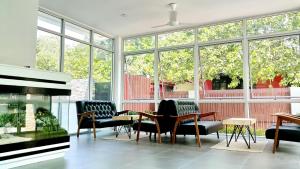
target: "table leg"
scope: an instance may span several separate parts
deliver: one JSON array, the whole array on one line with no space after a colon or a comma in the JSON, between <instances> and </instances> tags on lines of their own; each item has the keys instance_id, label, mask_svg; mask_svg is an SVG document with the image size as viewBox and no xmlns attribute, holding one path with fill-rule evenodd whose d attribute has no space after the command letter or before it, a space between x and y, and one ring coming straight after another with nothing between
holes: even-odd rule
<instances>
[{"instance_id":1,"label":"table leg","mask_svg":"<svg viewBox=\"0 0 300 169\"><path fill-rule=\"evenodd\" d=\"M229 146L228 141L227 129L227 125L225 125L226 140L227 146L228 147Z\"/></svg>"},{"instance_id":2,"label":"table leg","mask_svg":"<svg viewBox=\"0 0 300 169\"><path fill-rule=\"evenodd\" d=\"M227 147L229 147L229 143L230 144L235 133L237 128L238 128L238 125L236 125L235 124L234 129L231 135L229 142L227 142Z\"/></svg>"},{"instance_id":3,"label":"table leg","mask_svg":"<svg viewBox=\"0 0 300 169\"><path fill-rule=\"evenodd\" d=\"M248 130L248 135L249 139L248 137L249 143L248 147L250 150L250 143L251 145L250 141L250 137L252 137L253 138L251 133L250 130L249 126L246 126L246 127Z\"/></svg>"},{"instance_id":4,"label":"table leg","mask_svg":"<svg viewBox=\"0 0 300 169\"><path fill-rule=\"evenodd\" d=\"M256 142L256 124L254 122L254 139L255 137L254 142L255 144Z\"/></svg>"}]
</instances>

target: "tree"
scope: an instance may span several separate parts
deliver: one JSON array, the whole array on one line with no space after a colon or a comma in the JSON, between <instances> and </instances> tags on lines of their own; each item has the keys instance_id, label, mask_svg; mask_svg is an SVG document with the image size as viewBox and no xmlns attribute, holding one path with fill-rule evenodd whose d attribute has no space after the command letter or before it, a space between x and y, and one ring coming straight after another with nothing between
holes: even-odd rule
<instances>
[{"instance_id":1,"label":"tree","mask_svg":"<svg viewBox=\"0 0 300 169\"><path fill-rule=\"evenodd\" d=\"M59 64L60 48L59 41L60 41L58 36L53 35L45 33L40 33L42 34L38 34L37 45L36 51L37 55L36 60L36 64L38 69L53 71L58 71L59 69Z\"/></svg>"}]
</instances>

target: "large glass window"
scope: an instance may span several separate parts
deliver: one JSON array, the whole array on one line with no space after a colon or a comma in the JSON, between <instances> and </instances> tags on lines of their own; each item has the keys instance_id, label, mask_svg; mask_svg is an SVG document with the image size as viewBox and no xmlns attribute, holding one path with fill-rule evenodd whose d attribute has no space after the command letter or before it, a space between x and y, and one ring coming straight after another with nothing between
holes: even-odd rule
<instances>
[{"instance_id":1,"label":"large glass window","mask_svg":"<svg viewBox=\"0 0 300 169\"><path fill-rule=\"evenodd\" d=\"M267 33L282 32L288 31L299 30L300 28L300 12L292 12L288 13L283 13L285 14L271 16L260 18L249 20L247 20L247 33L250 35L269 34Z\"/></svg>"},{"instance_id":2,"label":"large glass window","mask_svg":"<svg viewBox=\"0 0 300 169\"><path fill-rule=\"evenodd\" d=\"M228 43L230 44L225 44L203 47L200 48L200 83L200 98L224 98L228 97L233 98L241 98L243 95L243 64L242 47L241 43Z\"/></svg>"},{"instance_id":3,"label":"large glass window","mask_svg":"<svg viewBox=\"0 0 300 169\"><path fill-rule=\"evenodd\" d=\"M149 54L135 55L130 55L125 57L124 74L124 99L126 100L137 99L153 99L154 97L154 54L150 53Z\"/></svg>"},{"instance_id":4,"label":"large glass window","mask_svg":"<svg viewBox=\"0 0 300 169\"><path fill-rule=\"evenodd\" d=\"M112 63L112 53L101 49L95 48L94 49L93 61L92 80L92 99L95 100L111 100L111 83Z\"/></svg>"},{"instance_id":5,"label":"large glass window","mask_svg":"<svg viewBox=\"0 0 300 169\"><path fill-rule=\"evenodd\" d=\"M71 83L71 87L72 91L71 100L76 100L89 99L89 81L88 83L89 71L89 47L90 46L67 39L65 39L65 44L64 65L64 72L71 74L72 78Z\"/></svg>"},{"instance_id":6,"label":"large glass window","mask_svg":"<svg viewBox=\"0 0 300 169\"><path fill-rule=\"evenodd\" d=\"M38 26L44 28L45 28L49 30L57 32L61 32L61 19L56 18L47 14L40 12L39 11L38 20Z\"/></svg>"},{"instance_id":7,"label":"large glass window","mask_svg":"<svg viewBox=\"0 0 300 169\"><path fill-rule=\"evenodd\" d=\"M176 32L174 32L163 34L158 35L158 47L164 47L176 45L190 44L194 43L195 40L194 31L193 29L189 29L191 30L187 30Z\"/></svg>"},{"instance_id":8,"label":"large glass window","mask_svg":"<svg viewBox=\"0 0 300 169\"><path fill-rule=\"evenodd\" d=\"M93 40L94 44L98 46L102 47L106 49L112 50L113 42L113 40L112 39L101 35L96 33L94 33L93 36L94 39Z\"/></svg>"},{"instance_id":9,"label":"large glass window","mask_svg":"<svg viewBox=\"0 0 300 169\"><path fill-rule=\"evenodd\" d=\"M155 40L154 36L142 36L142 37L126 39L124 42L124 51L128 52L131 51L144 50L149 49L153 49L155 46Z\"/></svg>"},{"instance_id":10,"label":"large glass window","mask_svg":"<svg viewBox=\"0 0 300 169\"><path fill-rule=\"evenodd\" d=\"M203 27L199 28L198 33L198 38L200 42L205 42L213 40L227 39L231 39L241 37L242 35L242 22L240 21L241 22L236 22L223 24L210 26Z\"/></svg>"},{"instance_id":11,"label":"large glass window","mask_svg":"<svg viewBox=\"0 0 300 169\"><path fill-rule=\"evenodd\" d=\"M182 49L178 50L174 50L170 51L160 52L159 59L160 57L159 66L159 75L160 97L161 99L166 98L194 98L194 54L193 49Z\"/></svg>"},{"instance_id":12,"label":"large glass window","mask_svg":"<svg viewBox=\"0 0 300 169\"><path fill-rule=\"evenodd\" d=\"M267 39L251 41L249 43L250 65L249 63L251 74L251 84L252 88L251 93L252 98L264 98L287 97L300 97L300 93L295 90L300 87L300 65L299 42L299 36L287 36L289 37L284 37Z\"/></svg>"},{"instance_id":13,"label":"large glass window","mask_svg":"<svg viewBox=\"0 0 300 169\"><path fill-rule=\"evenodd\" d=\"M65 34L68 36L84 41L89 42L90 40L90 31L88 30L73 24L66 22L65 25Z\"/></svg>"},{"instance_id":14,"label":"large glass window","mask_svg":"<svg viewBox=\"0 0 300 169\"><path fill-rule=\"evenodd\" d=\"M52 34L42 31L38 30L37 33L37 39L36 58L36 67L39 69L44 70L55 71L59 71L60 48L60 37L56 35Z\"/></svg>"},{"instance_id":15,"label":"large glass window","mask_svg":"<svg viewBox=\"0 0 300 169\"><path fill-rule=\"evenodd\" d=\"M145 112L150 113L155 112L155 103L126 103L123 105L123 109L126 110L130 110L131 112L132 113L138 114L135 112Z\"/></svg>"}]
</instances>

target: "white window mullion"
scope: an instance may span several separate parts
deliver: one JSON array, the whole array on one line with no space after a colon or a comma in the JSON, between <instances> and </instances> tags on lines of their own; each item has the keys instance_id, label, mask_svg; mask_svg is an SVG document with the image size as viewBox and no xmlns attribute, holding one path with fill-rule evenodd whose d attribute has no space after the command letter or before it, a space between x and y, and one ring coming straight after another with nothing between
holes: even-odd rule
<instances>
[{"instance_id":1,"label":"white window mullion","mask_svg":"<svg viewBox=\"0 0 300 169\"><path fill-rule=\"evenodd\" d=\"M158 36L156 33L155 38L155 42L154 59L154 96L155 106L155 110L158 110L159 96L159 85L158 68L159 60L158 43Z\"/></svg>"},{"instance_id":2,"label":"white window mullion","mask_svg":"<svg viewBox=\"0 0 300 169\"><path fill-rule=\"evenodd\" d=\"M198 38L198 29L195 29L194 31L195 35L193 36L195 36L194 49L194 92L195 98L194 98L197 104L199 101L199 59L200 61L199 57L199 53Z\"/></svg>"},{"instance_id":3,"label":"white window mullion","mask_svg":"<svg viewBox=\"0 0 300 169\"><path fill-rule=\"evenodd\" d=\"M243 39L242 43L243 55L243 86L244 104L244 109L245 117L249 118L250 116L249 106L250 92L250 78L249 73L250 75L249 64L249 49L247 35L247 28L246 21L244 18L243 23L243 28L242 26L243 32Z\"/></svg>"}]
</instances>

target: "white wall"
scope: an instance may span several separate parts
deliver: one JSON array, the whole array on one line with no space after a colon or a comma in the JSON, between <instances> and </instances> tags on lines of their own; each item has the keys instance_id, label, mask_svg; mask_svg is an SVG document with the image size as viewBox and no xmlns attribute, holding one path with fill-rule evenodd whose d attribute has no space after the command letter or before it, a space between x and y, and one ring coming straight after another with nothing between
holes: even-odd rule
<instances>
[{"instance_id":1,"label":"white wall","mask_svg":"<svg viewBox=\"0 0 300 169\"><path fill-rule=\"evenodd\" d=\"M35 63L35 57L37 24L38 4L38 0L0 0L0 64L8 64L22 66L29 66L34 67Z\"/></svg>"}]
</instances>

